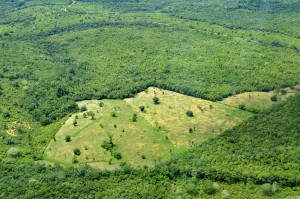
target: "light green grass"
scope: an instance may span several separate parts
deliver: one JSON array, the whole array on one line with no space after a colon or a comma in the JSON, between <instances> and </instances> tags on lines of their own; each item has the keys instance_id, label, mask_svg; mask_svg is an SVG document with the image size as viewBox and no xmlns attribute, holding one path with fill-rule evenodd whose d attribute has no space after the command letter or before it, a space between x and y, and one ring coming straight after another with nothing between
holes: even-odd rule
<instances>
[{"instance_id":1,"label":"light green grass","mask_svg":"<svg viewBox=\"0 0 300 199\"><path fill-rule=\"evenodd\" d=\"M255 111L263 110L268 108L272 106L274 104L278 102L286 100L288 97L293 95L299 90L299 86L298 85L293 88L294 89L288 88L282 89L287 91L286 95L282 95L280 91L260 92L247 92L235 95L227 98L220 103L225 104L234 107L238 108L241 104L245 105L246 110ZM271 97L276 94L278 98L277 102L275 102L271 101Z\"/></svg>"},{"instance_id":2,"label":"light green grass","mask_svg":"<svg viewBox=\"0 0 300 199\"><path fill-rule=\"evenodd\" d=\"M86 112L80 112L73 115L69 118L55 136L56 141L52 140L45 151L45 159L54 162L60 162L66 165L73 165L72 160L74 156L73 149L77 148L81 150L81 155L76 157L80 163L88 163L89 165L106 169L113 169L118 168L121 162L125 162L135 166L152 166L157 163L170 159L171 155L185 151L197 143L208 139L214 137L225 130L234 126L242 121L252 115L251 113L226 105L196 98L161 89L151 87L145 92L141 92L134 98L122 100L100 100L104 103L104 107L99 106L99 100L94 100L78 102L79 107L84 105L88 108ZM122 153L122 160L116 160L109 151L105 151L101 146L104 140L109 140L109 136L112 136L113 142L116 146L113 151ZM95 114L95 119L88 118L84 118L83 114L92 110ZM154 106L153 99L156 95L160 100L160 104ZM185 112L190 109L194 114L194 117L188 117ZM132 116L135 112L137 115L137 122L132 122ZM71 136L71 142L65 142L65 135ZM78 116L77 122L77 126L72 125L76 115ZM140 106L145 106L146 112L140 112ZM116 113L117 117L111 117L112 112ZM192 133L189 132L189 128L193 129ZM112 164L108 165L111 158ZM146 157L144 160L142 154Z\"/></svg>"}]
</instances>

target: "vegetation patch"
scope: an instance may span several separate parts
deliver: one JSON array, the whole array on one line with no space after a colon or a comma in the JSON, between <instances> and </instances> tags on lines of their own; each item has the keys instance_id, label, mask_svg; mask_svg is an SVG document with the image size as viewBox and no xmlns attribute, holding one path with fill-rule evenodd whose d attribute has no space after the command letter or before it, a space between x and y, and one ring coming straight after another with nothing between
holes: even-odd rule
<instances>
[{"instance_id":1,"label":"vegetation patch","mask_svg":"<svg viewBox=\"0 0 300 199\"><path fill-rule=\"evenodd\" d=\"M88 163L91 165L101 165L100 168L112 169L117 167L124 162L136 166L141 165L152 166L168 159L173 155L185 151L193 146L197 143L214 137L225 130L234 126L253 114L233 107L231 107L218 103L200 99L153 87L149 87L146 91L140 93L134 98L130 98L123 100L95 100L78 102L78 107L85 107L81 111L72 115L65 123L48 146L45 152L46 159L54 161L59 161L67 164L78 163ZM154 103L153 98L158 98L160 103Z\"/></svg>"}]
</instances>

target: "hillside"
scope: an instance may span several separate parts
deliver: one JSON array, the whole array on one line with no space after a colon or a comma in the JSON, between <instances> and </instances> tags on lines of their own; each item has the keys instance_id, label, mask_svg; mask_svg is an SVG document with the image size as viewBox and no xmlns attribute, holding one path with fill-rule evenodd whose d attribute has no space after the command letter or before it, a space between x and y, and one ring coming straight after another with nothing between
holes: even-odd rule
<instances>
[{"instance_id":1,"label":"hillside","mask_svg":"<svg viewBox=\"0 0 300 199\"><path fill-rule=\"evenodd\" d=\"M72 0L1 0L0 7L0 198L188 198L288 198L300 196L299 183L299 93L292 97L299 90L300 68L300 0Z\"/></svg>"}]
</instances>

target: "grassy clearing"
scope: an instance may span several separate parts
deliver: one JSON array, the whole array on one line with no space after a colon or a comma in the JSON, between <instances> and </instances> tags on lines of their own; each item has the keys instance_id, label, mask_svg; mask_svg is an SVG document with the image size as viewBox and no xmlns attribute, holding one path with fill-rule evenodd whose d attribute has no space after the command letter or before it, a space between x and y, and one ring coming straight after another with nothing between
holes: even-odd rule
<instances>
[{"instance_id":1,"label":"grassy clearing","mask_svg":"<svg viewBox=\"0 0 300 199\"><path fill-rule=\"evenodd\" d=\"M236 125L252 115L249 111L266 109L275 103L269 99L276 94L278 101L282 101L299 90L298 86L293 89L286 88L286 94L277 91L267 92L247 92L230 97L221 102L213 102L197 98L184 95L170 91L151 87L145 91L137 94L135 98L130 98L123 100L94 100L78 102L79 107L86 106L86 111L80 112L73 115L68 119L50 143L45 151L45 159L54 162L62 162L68 165L72 165L74 158L80 163L88 163L89 165L106 169L115 169L125 162L135 166L152 166L158 162L167 160L174 154L182 152L187 150L195 144L216 136L224 131ZM114 146L112 151L106 150L101 146L104 141L109 141L111 136ZM85 117L83 116L91 111L95 114L94 119L89 116ZM77 147L81 153L79 156L75 156L73 151ZM153 100L154 96L160 99L158 104L154 104ZM118 160L114 157L117 153L121 153L122 158ZM186 115L188 110L192 111L193 115L191 118ZM70 143L64 140L68 134L71 138ZM245 105L246 111L239 108L241 104ZM137 117L136 123L133 120L134 113ZM140 111L143 105L145 111ZM100 108L100 102L104 104ZM74 126L75 119L77 123Z\"/></svg>"},{"instance_id":2,"label":"grassy clearing","mask_svg":"<svg viewBox=\"0 0 300 199\"><path fill-rule=\"evenodd\" d=\"M134 110L140 113L140 115L152 125L164 132L173 145L180 149L187 149L192 144L197 142L206 140L208 138L214 137L221 132L235 125L251 115L244 111L221 104L188 96L165 90L158 89L151 86L146 92L141 92L134 98L126 99L125 101L132 106ZM160 99L160 103L156 106L152 100L155 96ZM188 110L192 111L194 115L193 117L189 117L185 114ZM140 106L144 106L146 111L145 113L138 110ZM190 128L192 129L192 133L190 133Z\"/></svg>"},{"instance_id":3,"label":"grassy clearing","mask_svg":"<svg viewBox=\"0 0 300 199\"><path fill-rule=\"evenodd\" d=\"M94 100L78 102L79 107L86 106L87 110L73 115L68 119L45 150L45 159L54 162L61 162L67 165L71 165L75 158L80 163L88 163L89 165L106 169L114 169L119 167L119 165L125 162L135 166L152 166L160 161L164 161L170 158L172 154L185 151L196 143L214 137L226 129L230 128L252 115L251 113L224 104L212 102L192 97L161 89L150 87L144 92L139 93L136 97L123 100ZM112 153L101 147L102 143L109 140L111 135L114 146ZM91 116L85 117L83 115L91 111L95 113L94 120ZM75 157L73 150L76 148L80 149L81 154ZM191 110L195 116L189 118L186 114L187 110ZM152 102L155 96L160 99L160 103L156 105ZM117 153L121 153L122 157L119 161L113 156ZM68 134L71 138L70 143L64 140ZM135 113L137 116L137 121L133 123L132 118ZM140 111L141 105L145 107L145 112ZM76 119L77 125L72 124ZM104 104L100 108L100 102ZM114 112L115 116L111 116Z\"/></svg>"},{"instance_id":4,"label":"grassy clearing","mask_svg":"<svg viewBox=\"0 0 300 199\"><path fill-rule=\"evenodd\" d=\"M220 103L228 105L238 108L241 105L245 105L245 109L249 111L257 111L266 109L272 106L275 102L271 100L271 97L275 95L277 96L277 102L283 101L287 99L290 95L291 96L295 94L295 92L299 91L299 85L291 88L286 88L279 91L263 92L247 92L239 94L229 97L225 99ZM281 91L282 91L287 93L284 94L283 95Z\"/></svg>"}]
</instances>

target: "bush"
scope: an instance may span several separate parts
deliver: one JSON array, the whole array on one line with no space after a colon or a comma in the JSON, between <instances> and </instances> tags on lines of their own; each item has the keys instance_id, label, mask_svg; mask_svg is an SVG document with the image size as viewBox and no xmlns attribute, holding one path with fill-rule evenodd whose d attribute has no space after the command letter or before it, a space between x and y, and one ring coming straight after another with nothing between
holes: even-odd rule
<instances>
[{"instance_id":1,"label":"bush","mask_svg":"<svg viewBox=\"0 0 300 199\"><path fill-rule=\"evenodd\" d=\"M140 106L139 108L141 112L146 112L145 109L145 107L144 106Z\"/></svg>"},{"instance_id":2,"label":"bush","mask_svg":"<svg viewBox=\"0 0 300 199\"><path fill-rule=\"evenodd\" d=\"M117 116L116 112L111 112L110 115L112 117L117 117Z\"/></svg>"},{"instance_id":3,"label":"bush","mask_svg":"<svg viewBox=\"0 0 300 199\"><path fill-rule=\"evenodd\" d=\"M244 104L240 104L239 107L239 109L243 110L247 109L246 108Z\"/></svg>"},{"instance_id":4,"label":"bush","mask_svg":"<svg viewBox=\"0 0 300 199\"><path fill-rule=\"evenodd\" d=\"M277 99L277 95L276 94L274 95L269 99L274 102L275 102L279 99Z\"/></svg>"},{"instance_id":5,"label":"bush","mask_svg":"<svg viewBox=\"0 0 300 199\"><path fill-rule=\"evenodd\" d=\"M119 153L114 154L114 157L118 160L120 160L122 157L121 153L117 152Z\"/></svg>"},{"instance_id":6,"label":"bush","mask_svg":"<svg viewBox=\"0 0 300 199\"><path fill-rule=\"evenodd\" d=\"M13 147L11 148L7 151L7 155L11 156L12 157L16 157L21 155L21 151L18 149Z\"/></svg>"},{"instance_id":7,"label":"bush","mask_svg":"<svg viewBox=\"0 0 300 199\"><path fill-rule=\"evenodd\" d=\"M132 120L132 122L136 122L137 121L137 117L136 113L133 113Z\"/></svg>"},{"instance_id":8,"label":"bush","mask_svg":"<svg viewBox=\"0 0 300 199\"><path fill-rule=\"evenodd\" d=\"M81 153L80 149L76 148L73 150L73 151L75 155L79 156Z\"/></svg>"},{"instance_id":9,"label":"bush","mask_svg":"<svg viewBox=\"0 0 300 199\"><path fill-rule=\"evenodd\" d=\"M80 107L80 111L83 112L83 111L87 111L87 107L84 105Z\"/></svg>"},{"instance_id":10,"label":"bush","mask_svg":"<svg viewBox=\"0 0 300 199\"><path fill-rule=\"evenodd\" d=\"M104 103L102 102L100 102L99 105L100 107L104 107Z\"/></svg>"},{"instance_id":11,"label":"bush","mask_svg":"<svg viewBox=\"0 0 300 199\"><path fill-rule=\"evenodd\" d=\"M159 98L155 96L154 98L153 96L153 100L154 104L159 104L160 102L159 103L160 99Z\"/></svg>"},{"instance_id":12,"label":"bush","mask_svg":"<svg viewBox=\"0 0 300 199\"><path fill-rule=\"evenodd\" d=\"M189 109L186 113L187 116L189 117L193 117L194 116L192 111L190 110Z\"/></svg>"},{"instance_id":13,"label":"bush","mask_svg":"<svg viewBox=\"0 0 300 199\"><path fill-rule=\"evenodd\" d=\"M65 135L65 140L66 142L70 142L71 140L71 138L68 134L66 137Z\"/></svg>"}]
</instances>

